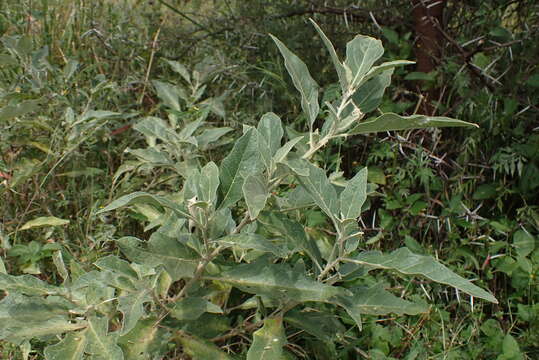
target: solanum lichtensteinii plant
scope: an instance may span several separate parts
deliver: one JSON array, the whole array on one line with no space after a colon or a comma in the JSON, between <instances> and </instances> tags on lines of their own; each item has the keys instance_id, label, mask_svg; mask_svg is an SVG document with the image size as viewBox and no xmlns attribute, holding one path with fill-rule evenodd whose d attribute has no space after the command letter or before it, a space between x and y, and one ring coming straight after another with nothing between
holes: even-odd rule
<instances>
[{"instance_id":1,"label":"solanum lichtensteinii plant","mask_svg":"<svg viewBox=\"0 0 539 360\"><path fill-rule=\"evenodd\" d=\"M181 344L183 352L197 359L226 359L230 357L216 345L242 333L252 337L251 345L228 348L251 359L280 359L288 355L285 326L303 330L325 342L331 340L323 329L329 321L339 322L338 309L343 309L356 326L362 328L361 314L417 314L428 310L424 303L415 303L394 295L381 284L368 286L364 279L373 271L384 269L407 275L417 275L455 288L474 297L496 302L492 295L456 274L430 256L418 255L403 247L389 253L362 250L362 230L357 223L367 196L367 168L362 169L343 186L334 186L324 170L311 160L316 152L338 138L374 132L448 126L469 126L473 124L449 118L415 115L406 117L391 113L367 117L379 104L395 67L411 63L407 61L395 61L374 65L384 52L381 41L365 36L357 36L347 44L345 62L340 60L332 44L319 27L313 23L330 54L339 78L340 96L335 102L322 104L328 113L321 128L314 127L320 113L319 86L311 76L306 65L279 40L272 36L282 55L294 85L301 94L301 105L309 126L309 132L284 141L284 130L280 117L272 112L263 115L257 127L245 126L243 132L221 164L188 162L177 165L186 176L180 191L163 195L137 192L119 198L100 211L107 212L123 207L142 204L153 207L158 214L146 228L154 230L148 241L132 237L119 238L117 243L125 259L111 254L96 261L94 270L86 272L79 267L65 268L60 253L54 258L63 284L51 285L29 275L15 276L0 273L0 288L8 293L0 303L0 338L18 344L27 344L30 339L41 339L49 343L44 352L46 359L136 359L157 358L168 351L170 341ZM327 216L333 236L329 244L308 234L298 210L317 207ZM152 127L150 145L175 139L166 127ZM149 118L142 120L148 126Z\"/></svg>"}]
</instances>

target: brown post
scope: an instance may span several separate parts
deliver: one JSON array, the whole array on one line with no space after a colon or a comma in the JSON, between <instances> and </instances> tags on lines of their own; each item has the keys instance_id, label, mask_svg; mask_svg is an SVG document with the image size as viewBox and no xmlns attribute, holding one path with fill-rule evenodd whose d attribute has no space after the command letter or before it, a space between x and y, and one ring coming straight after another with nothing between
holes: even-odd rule
<instances>
[{"instance_id":1,"label":"brown post","mask_svg":"<svg viewBox=\"0 0 539 360\"><path fill-rule=\"evenodd\" d=\"M412 13L416 40L414 50L416 57L416 71L421 72L428 73L434 70L440 64L442 56L442 50L444 38L442 34L439 30L443 25L443 11L445 6L446 0L411 0L413 8ZM433 115L436 110L431 101L438 101L440 90L436 87L421 91L421 82L418 85L418 91L425 97L420 108L424 114Z\"/></svg>"}]
</instances>

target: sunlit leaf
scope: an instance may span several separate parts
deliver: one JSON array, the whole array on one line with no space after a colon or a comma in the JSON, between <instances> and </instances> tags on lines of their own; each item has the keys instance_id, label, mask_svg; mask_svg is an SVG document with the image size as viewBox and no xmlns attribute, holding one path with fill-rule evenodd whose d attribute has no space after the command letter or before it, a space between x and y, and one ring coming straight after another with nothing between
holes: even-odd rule
<instances>
[{"instance_id":1,"label":"sunlit leaf","mask_svg":"<svg viewBox=\"0 0 539 360\"><path fill-rule=\"evenodd\" d=\"M253 221L257 217L261 210L263 210L266 204L266 202L270 194L268 189L267 184L262 174L248 175L245 180L242 188L244 197L247 204L250 217Z\"/></svg>"},{"instance_id":2,"label":"sunlit leaf","mask_svg":"<svg viewBox=\"0 0 539 360\"><path fill-rule=\"evenodd\" d=\"M39 217L29 221L24 224L19 230L25 230L37 227L50 226L60 226L64 225L69 224L69 220L61 219L53 216L50 216L46 217Z\"/></svg>"},{"instance_id":3,"label":"sunlit leaf","mask_svg":"<svg viewBox=\"0 0 539 360\"><path fill-rule=\"evenodd\" d=\"M170 311L171 316L179 320L195 320L199 318L205 312L222 314L223 313L222 309L218 306L214 304L203 298L191 296L186 298L176 301Z\"/></svg>"},{"instance_id":4,"label":"sunlit leaf","mask_svg":"<svg viewBox=\"0 0 539 360\"><path fill-rule=\"evenodd\" d=\"M84 355L84 351L86 346L87 341L86 336L86 331L81 331L79 332L75 332L67 333L65 337L59 342L53 345L47 346L44 351L45 359L48 360L82 360Z\"/></svg>"},{"instance_id":5,"label":"sunlit leaf","mask_svg":"<svg viewBox=\"0 0 539 360\"><path fill-rule=\"evenodd\" d=\"M361 170L347 183L346 187L339 196L340 210L342 219L355 219L360 216L362 207L367 197L367 169L366 167Z\"/></svg>"}]
</instances>

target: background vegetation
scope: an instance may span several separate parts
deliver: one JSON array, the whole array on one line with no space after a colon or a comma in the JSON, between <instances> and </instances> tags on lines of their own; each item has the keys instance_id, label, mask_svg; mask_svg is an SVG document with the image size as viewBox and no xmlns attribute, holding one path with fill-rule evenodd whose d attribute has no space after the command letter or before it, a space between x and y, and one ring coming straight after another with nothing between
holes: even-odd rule
<instances>
[{"instance_id":1,"label":"background vegetation","mask_svg":"<svg viewBox=\"0 0 539 360\"><path fill-rule=\"evenodd\" d=\"M337 80L326 52L308 18L316 20L340 51L358 33L382 39L385 47L384 62L399 59L417 60L417 67L399 67L379 109L383 112L424 113L451 117L478 124L479 129L424 129L346 138L316 154L316 160L330 172L350 178L367 165L370 183L378 186L360 220L365 236L364 249L392 250L403 245L415 253L433 255L453 270L491 290L500 304L475 303L452 289L418 279L395 282L393 277L378 273L371 281L385 283L397 293L403 291L428 298L429 312L413 316L366 316L361 333L345 320L327 329L328 341L320 342L304 331L286 330L287 348L296 358L443 359L534 359L539 357L539 251L536 243L539 232L539 68L539 5L534 1L424 1L360 1L258 1L169 1L1 0L0 15L0 264L11 274L32 274L50 283L62 282L55 254L60 250L70 271L89 270L97 260L109 254L119 254L115 240L129 234L147 240L155 213L143 205L120 212L97 214L98 210L122 195L141 190L160 194L180 188L189 163L213 161L219 164L245 124L256 126L261 115L270 110L280 115L288 129L307 129L309 125L280 55L268 34L273 34L301 57L324 90L323 99L334 100ZM170 117L171 112L186 122L205 116L205 131L214 128L228 129L204 139L199 150L163 149L173 160L187 164L185 169L163 166L163 161L140 151L152 145L132 126L147 116ZM226 322L207 316L212 329L187 329L190 333L212 339L222 350L241 353L260 324L260 310ZM0 343L0 358L43 358L44 342L32 341L17 347L6 342ZM320 209L305 212L305 225L312 237L329 237L329 226ZM191 356L182 342L171 338L156 358L181 359ZM167 94L166 84L179 84L186 90L177 105Z\"/></svg>"}]
</instances>

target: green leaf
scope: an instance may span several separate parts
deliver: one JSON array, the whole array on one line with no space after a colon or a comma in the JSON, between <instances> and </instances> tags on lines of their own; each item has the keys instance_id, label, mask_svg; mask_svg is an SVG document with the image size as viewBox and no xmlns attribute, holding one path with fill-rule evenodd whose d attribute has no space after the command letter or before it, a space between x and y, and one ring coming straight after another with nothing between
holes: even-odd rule
<instances>
[{"instance_id":1,"label":"green leaf","mask_svg":"<svg viewBox=\"0 0 539 360\"><path fill-rule=\"evenodd\" d=\"M385 62L377 66L372 67L369 71L363 78L359 85L360 86L362 85L369 80L377 76L387 70L400 66L410 65L415 63L414 61L402 60L394 60L396 61Z\"/></svg>"},{"instance_id":2,"label":"green leaf","mask_svg":"<svg viewBox=\"0 0 539 360\"><path fill-rule=\"evenodd\" d=\"M65 300L55 297L49 297L46 299L39 297L29 297L12 292L0 301L0 339L4 339L17 344L23 341L48 335L54 335L83 328L86 326L86 322L69 320L69 311L72 307Z\"/></svg>"},{"instance_id":3,"label":"green leaf","mask_svg":"<svg viewBox=\"0 0 539 360\"><path fill-rule=\"evenodd\" d=\"M232 150L222 162L220 169L221 190L223 197L219 208L230 207L243 197L242 188L245 177L251 174L255 174L261 172L263 167L258 150L257 137L256 129L250 128L244 135L237 140Z\"/></svg>"},{"instance_id":4,"label":"green leaf","mask_svg":"<svg viewBox=\"0 0 539 360\"><path fill-rule=\"evenodd\" d=\"M361 213L362 206L366 200L367 196L367 168L363 168L348 182L345 189L341 193L339 197L341 219L355 219L359 217Z\"/></svg>"},{"instance_id":5,"label":"green leaf","mask_svg":"<svg viewBox=\"0 0 539 360\"><path fill-rule=\"evenodd\" d=\"M343 336L346 331L346 329L339 319L334 313L324 312L322 310L310 308L311 309L294 309L286 313L284 320L295 327L302 329L321 340L328 343L336 342L338 338Z\"/></svg>"},{"instance_id":6,"label":"green leaf","mask_svg":"<svg viewBox=\"0 0 539 360\"><path fill-rule=\"evenodd\" d=\"M350 289L353 293L353 297L342 296L338 296L336 303L344 308L351 317L355 320L357 325L361 330L361 314L380 315L385 315L389 313L415 315L425 312L429 309L426 306L410 302L395 296L384 289L383 284L377 284L368 288L362 287Z\"/></svg>"},{"instance_id":7,"label":"green leaf","mask_svg":"<svg viewBox=\"0 0 539 360\"><path fill-rule=\"evenodd\" d=\"M193 171L188 177L184 187L184 197L188 200L194 198L198 201L206 202L213 205L217 204L217 192L219 185L219 169L215 163L209 162L202 168L200 172L197 170Z\"/></svg>"},{"instance_id":8,"label":"green leaf","mask_svg":"<svg viewBox=\"0 0 539 360\"><path fill-rule=\"evenodd\" d=\"M211 343L194 336L184 333L180 333L179 340L183 349L190 358L194 360L232 360L232 358L227 354L219 349L218 347Z\"/></svg>"},{"instance_id":9,"label":"green leaf","mask_svg":"<svg viewBox=\"0 0 539 360\"><path fill-rule=\"evenodd\" d=\"M117 209L121 207L137 204L149 204L155 206L161 206L170 209L180 216L186 218L190 218L190 216L184 208L165 198L157 195L153 195L145 192L136 192L123 196L118 199L114 200L113 202L97 212L96 214L99 214Z\"/></svg>"},{"instance_id":10,"label":"green leaf","mask_svg":"<svg viewBox=\"0 0 539 360\"><path fill-rule=\"evenodd\" d=\"M173 70L174 71L180 75L189 83L191 83L191 79L190 74L187 68L182 64L176 61L164 59L170 65Z\"/></svg>"},{"instance_id":11,"label":"green leaf","mask_svg":"<svg viewBox=\"0 0 539 360\"><path fill-rule=\"evenodd\" d=\"M503 351L503 359L506 360L517 360L524 359L524 358L517 341L510 334L506 334L504 338L502 347Z\"/></svg>"},{"instance_id":12,"label":"green leaf","mask_svg":"<svg viewBox=\"0 0 539 360\"><path fill-rule=\"evenodd\" d=\"M60 226L64 225L69 224L69 220L66 220L58 218L53 216L48 216L50 217L39 217L29 221L24 224L19 230L25 230L37 227L50 226Z\"/></svg>"},{"instance_id":13,"label":"green leaf","mask_svg":"<svg viewBox=\"0 0 539 360\"><path fill-rule=\"evenodd\" d=\"M143 246L143 242L136 238L132 237L125 237L118 240L118 243L122 251L131 261L155 267L162 265L166 270L174 281L176 281L182 278L191 277L196 269L198 262L183 244L173 238L163 237L164 239L159 242L150 242L147 247Z\"/></svg>"},{"instance_id":14,"label":"green leaf","mask_svg":"<svg viewBox=\"0 0 539 360\"><path fill-rule=\"evenodd\" d=\"M234 129L226 127L222 127L220 128L215 128L207 129L203 130L201 134L195 137L200 148L204 149L214 142L218 140L223 136Z\"/></svg>"},{"instance_id":15,"label":"green leaf","mask_svg":"<svg viewBox=\"0 0 539 360\"><path fill-rule=\"evenodd\" d=\"M114 255L108 255L110 256L103 257L97 260L94 264L97 267L102 270L106 270L124 275L130 278L135 279L139 279L137 274L127 261L123 260L118 257Z\"/></svg>"},{"instance_id":16,"label":"green leaf","mask_svg":"<svg viewBox=\"0 0 539 360\"><path fill-rule=\"evenodd\" d=\"M164 120L156 117L146 117L133 126L133 130L134 129L140 132L144 135L151 138L155 138L160 140L168 144L173 144L181 141L180 137L173 131L169 127Z\"/></svg>"},{"instance_id":17,"label":"green leaf","mask_svg":"<svg viewBox=\"0 0 539 360\"><path fill-rule=\"evenodd\" d=\"M0 274L7 274L7 271L4 263L2 258L0 256ZM2 281L0 277L0 283L1 285L1 281Z\"/></svg>"},{"instance_id":18,"label":"green leaf","mask_svg":"<svg viewBox=\"0 0 539 360\"><path fill-rule=\"evenodd\" d=\"M61 288L48 284L34 276L30 275L24 275L16 276L0 273L0 289L10 292L13 291L23 294L40 296L47 295L55 295L62 292Z\"/></svg>"},{"instance_id":19,"label":"green leaf","mask_svg":"<svg viewBox=\"0 0 539 360\"><path fill-rule=\"evenodd\" d=\"M174 305L170 311L171 316L179 320L190 320L190 321L198 319L202 314L207 312L212 313L222 314L223 313L222 309L218 306L210 302L203 298L199 297L194 297L192 296L187 298L180 300L174 303Z\"/></svg>"},{"instance_id":20,"label":"green leaf","mask_svg":"<svg viewBox=\"0 0 539 360\"><path fill-rule=\"evenodd\" d=\"M527 230L520 229L513 234L513 245L516 249L517 254L522 257L528 256L535 248L535 238L526 231Z\"/></svg>"},{"instance_id":21,"label":"green leaf","mask_svg":"<svg viewBox=\"0 0 539 360\"><path fill-rule=\"evenodd\" d=\"M355 104L363 114L365 114L374 110L378 107L382 100L385 90L391 84L391 77L393 73L393 69L389 69L384 71L380 74L374 77L361 86L352 97Z\"/></svg>"},{"instance_id":22,"label":"green leaf","mask_svg":"<svg viewBox=\"0 0 539 360\"><path fill-rule=\"evenodd\" d=\"M247 204L249 215L252 220L256 219L261 210L263 210L266 204L266 202L270 194L269 193L265 179L262 174L253 174L248 176L245 180L242 188L244 197Z\"/></svg>"},{"instance_id":23,"label":"green leaf","mask_svg":"<svg viewBox=\"0 0 539 360\"><path fill-rule=\"evenodd\" d=\"M155 80L152 81L152 82L157 92L158 97L162 100L165 105L172 109L177 111L181 111L181 107L179 102L180 92L179 88L173 85Z\"/></svg>"},{"instance_id":24,"label":"green leaf","mask_svg":"<svg viewBox=\"0 0 539 360\"><path fill-rule=\"evenodd\" d=\"M73 332L69 333L65 336L63 340L53 345L47 346L44 351L45 359L48 360L82 360L84 355L84 351L86 346L87 341L86 336L86 331L81 331L79 332Z\"/></svg>"},{"instance_id":25,"label":"green leaf","mask_svg":"<svg viewBox=\"0 0 539 360\"><path fill-rule=\"evenodd\" d=\"M245 233L240 233L226 236L217 240L218 244L225 245L236 247L242 249L251 249L265 252L269 252L279 257L284 257L287 255L285 251L272 243L262 235Z\"/></svg>"},{"instance_id":26,"label":"green leaf","mask_svg":"<svg viewBox=\"0 0 539 360\"><path fill-rule=\"evenodd\" d=\"M253 333L253 342L247 353L247 360L284 360L283 347L286 343L286 337L281 317L274 318L268 318L264 320L264 324L262 328Z\"/></svg>"},{"instance_id":27,"label":"green leaf","mask_svg":"<svg viewBox=\"0 0 539 360\"><path fill-rule=\"evenodd\" d=\"M93 355L96 359L113 360L123 360L124 358L121 348L117 345L118 333L108 333L108 319L105 317L92 316L88 318L88 326L86 331L87 343L86 352Z\"/></svg>"},{"instance_id":28,"label":"green leaf","mask_svg":"<svg viewBox=\"0 0 539 360\"><path fill-rule=\"evenodd\" d=\"M386 254L376 251L363 252L354 258L343 260L345 261L380 269L391 269L407 275L422 275L436 282L448 285L456 288L472 296L484 299L494 303L498 303L494 296L453 272L430 256L425 256L412 253L408 248L401 248L394 251L390 254Z\"/></svg>"},{"instance_id":29,"label":"green leaf","mask_svg":"<svg viewBox=\"0 0 539 360\"><path fill-rule=\"evenodd\" d=\"M144 303L151 301L152 299L150 295L152 291L149 289L144 289L135 293L131 293L125 296L118 297L118 309L123 315L123 324L121 332L122 335L128 333L136 326L137 322L141 319L145 312L143 307Z\"/></svg>"},{"instance_id":30,"label":"green leaf","mask_svg":"<svg viewBox=\"0 0 539 360\"><path fill-rule=\"evenodd\" d=\"M347 43L346 50L346 56L345 64L351 72L349 75L349 80L348 82L352 88L359 86L364 77L369 71L376 61L383 55L384 51L381 41L371 37L361 35L357 35L354 39Z\"/></svg>"},{"instance_id":31,"label":"green leaf","mask_svg":"<svg viewBox=\"0 0 539 360\"><path fill-rule=\"evenodd\" d=\"M373 120L361 123L354 128L349 133L349 135L353 135L389 131L394 131L426 128L431 127L456 127L473 126L477 127L477 125L459 120L445 117L434 117L422 115L401 116L393 113L386 113Z\"/></svg>"},{"instance_id":32,"label":"green leaf","mask_svg":"<svg viewBox=\"0 0 539 360\"><path fill-rule=\"evenodd\" d=\"M303 139L303 136L299 136L295 138L287 142L287 143L277 150L275 154L273 159L275 163L283 162L288 154L295 145Z\"/></svg>"},{"instance_id":33,"label":"green leaf","mask_svg":"<svg viewBox=\"0 0 539 360\"><path fill-rule=\"evenodd\" d=\"M285 61L285 66L289 73L296 88L301 93L301 102L302 108L308 119L310 128L311 130L319 112L318 93L318 85L311 76L307 67L304 62L286 47L282 42L272 35L270 35L278 47Z\"/></svg>"},{"instance_id":34,"label":"green leaf","mask_svg":"<svg viewBox=\"0 0 539 360\"><path fill-rule=\"evenodd\" d=\"M250 264L245 264L239 265L216 276L208 276L207 279L221 281L229 284L247 293L265 295L273 299L282 300L291 300L299 302L313 301L318 302L329 302L330 299L339 294L347 293L346 290L321 283L307 277L303 272L299 272L284 264L269 264L265 263L261 260Z\"/></svg>"},{"instance_id":35,"label":"green leaf","mask_svg":"<svg viewBox=\"0 0 539 360\"><path fill-rule=\"evenodd\" d=\"M335 219L338 217L338 200L336 191L333 185L329 181L324 170L309 163L306 163L309 170L309 176L296 176L297 180L305 189L309 193L313 200L330 218Z\"/></svg>"},{"instance_id":36,"label":"green leaf","mask_svg":"<svg viewBox=\"0 0 539 360\"><path fill-rule=\"evenodd\" d=\"M263 115L260 120L257 129L258 131L266 141L268 144L270 152L270 156L273 156L276 152L281 146L281 142L284 132L282 125L281 119L274 113L270 112Z\"/></svg>"},{"instance_id":37,"label":"green leaf","mask_svg":"<svg viewBox=\"0 0 539 360\"><path fill-rule=\"evenodd\" d=\"M319 34L323 41L327 49L330 54L332 61L338 75L338 76L342 91L345 92L349 85L346 78L346 71L344 66L341 62L337 54L333 45L329 39L318 25L311 19L309 19Z\"/></svg>"}]
</instances>

